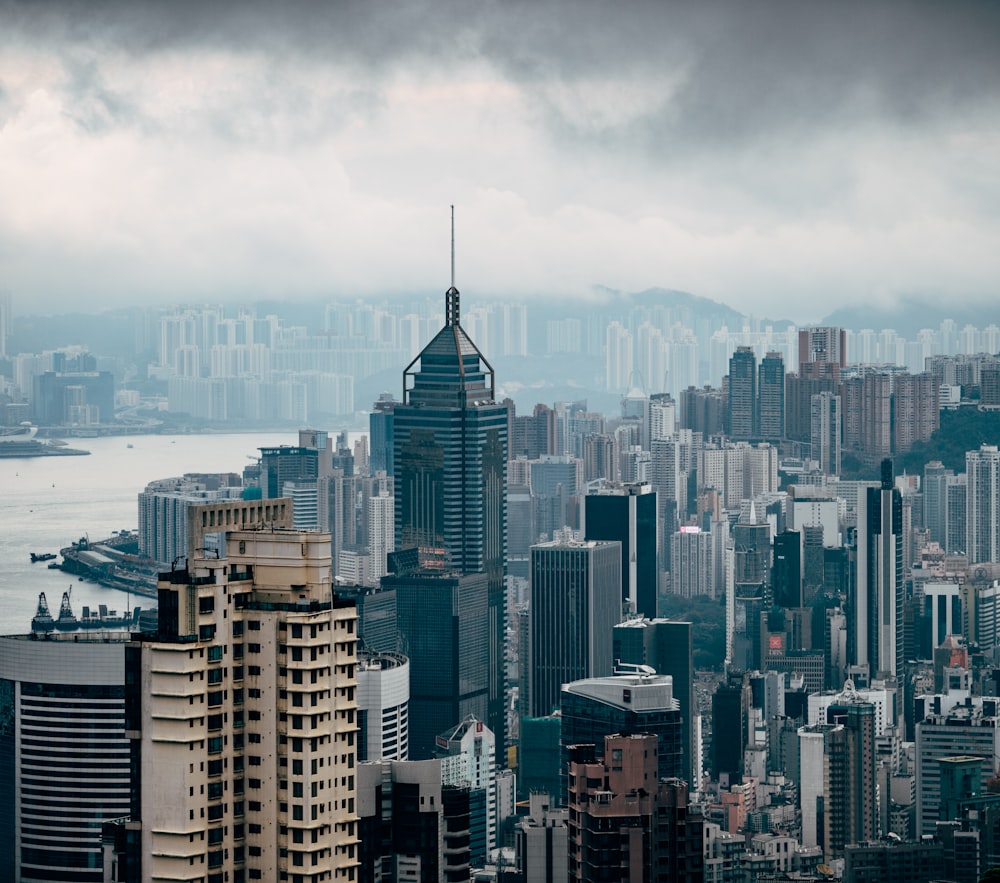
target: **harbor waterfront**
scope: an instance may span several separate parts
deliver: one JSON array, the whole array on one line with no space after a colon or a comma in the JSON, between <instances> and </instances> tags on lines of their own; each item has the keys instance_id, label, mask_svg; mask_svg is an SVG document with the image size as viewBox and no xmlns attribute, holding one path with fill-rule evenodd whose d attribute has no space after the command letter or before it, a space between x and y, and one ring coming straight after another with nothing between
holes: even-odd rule
<instances>
[{"instance_id":1,"label":"harbor waterfront","mask_svg":"<svg viewBox=\"0 0 1000 883\"><path fill-rule=\"evenodd\" d=\"M233 434L121 436L74 440L75 446L91 451L88 457L49 457L0 460L0 634L28 633L37 607L39 593L45 591L51 613L57 616L62 593L72 586L71 601L74 612L79 618L84 604L96 609L101 603L121 614L136 606L151 608L155 603L49 568L46 561L32 563L31 554L53 554L85 535L93 541L103 540L117 531L137 529L137 496L151 480L195 472L240 472L258 455L257 447L297 444L296 429Z\"/></svg>"}]
</instances>

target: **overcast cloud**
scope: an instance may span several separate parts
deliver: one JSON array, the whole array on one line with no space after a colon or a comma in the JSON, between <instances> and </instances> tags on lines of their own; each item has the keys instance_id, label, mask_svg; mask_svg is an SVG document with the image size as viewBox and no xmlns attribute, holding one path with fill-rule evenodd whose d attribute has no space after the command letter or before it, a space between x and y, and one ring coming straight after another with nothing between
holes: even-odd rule
<instances>
[{"instance_id":1,"label":"overcast cloud","mask_svg":"<svg viewBox=\"0 0 1000 883\"><path fill-rule=\"evenodd\" d=\"M719 3L501 2L174 3L0 3L0 287L12 291L20 311L183 301L358 296L441 290L448 284L448 204L456 203L458 284L468 298L587 296L595 284L631 291L658 285L712 297L757 315L815 320L842 303L889 303L904 295L994 305L1000 300L1000 11L998 3L744 2Z\"/></svg>"}]
</instances>

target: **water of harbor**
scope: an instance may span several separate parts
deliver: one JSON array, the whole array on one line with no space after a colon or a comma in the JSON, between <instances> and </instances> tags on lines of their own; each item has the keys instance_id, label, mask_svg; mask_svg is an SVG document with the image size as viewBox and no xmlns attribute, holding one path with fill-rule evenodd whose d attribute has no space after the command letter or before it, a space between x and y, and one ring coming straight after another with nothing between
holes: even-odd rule
<instances>
[{"instance_id":1,"label":"water of harbor","mask_svg":"<svg viewBox=\"0 0 1000 883\"><path fill-rule=\"evenodd\" d=\"M112 437L70 440L70 446L91 451L90 456L0 460L0 634L26 633L36 609L39 592L45 591L52 615L57 616L62 593L71 585L73 610L80 617L84 604L94 608L101 603L120 613L135 606L150 606L152 602L50 569L45 562L31 564L30 552L52 553L87 534L92 541L109 537L114 531L137 529L138 494L148 482L189 472L241 472L261 446L298 443L295 431L238 434Z\"/></svg>"}]
</instances>

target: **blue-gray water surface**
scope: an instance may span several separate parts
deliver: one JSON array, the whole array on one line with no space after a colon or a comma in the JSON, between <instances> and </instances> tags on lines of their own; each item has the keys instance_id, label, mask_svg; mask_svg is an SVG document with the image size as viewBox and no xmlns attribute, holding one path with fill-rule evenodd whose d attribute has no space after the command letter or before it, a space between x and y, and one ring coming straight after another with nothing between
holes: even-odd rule
<instances>
[{"instance_id":1,"label":"blue-gray water surface","mask_svg":"<svg viewBox=\"0 0 1000 883\"><path fill-rule=\"evenodd\" d=\"M119 612L152 602L48 569L46 563L30 563L30 552L56 552L85 534L92 540L106 539L114 531L137 529L138 515L137 495L150 481L191 472L241 472L261 446L298 443L295 431L239 434L111 437L88 439L67 439L71 447L92 451L89 456L22 459L0 459L0 634L26 633L36 609L39 592L45 591L52 615L57 616L62 593L72 584L71 600L77 617L85 604L94 607L102 603Z\"/></svg>"}]
</instances>

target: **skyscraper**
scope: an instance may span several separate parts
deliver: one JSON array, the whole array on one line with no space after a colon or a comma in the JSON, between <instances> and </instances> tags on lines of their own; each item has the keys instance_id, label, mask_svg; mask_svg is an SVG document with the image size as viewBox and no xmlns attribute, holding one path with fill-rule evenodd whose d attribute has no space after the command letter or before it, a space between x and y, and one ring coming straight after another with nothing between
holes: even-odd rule
<instances>
[{"instance_id":1,"label":"skyscraper","mask_svg":"<svg viewBox=\"0 0 1000 883\"><path fill-rule=\"evenodd\" d=\"M383 576L382 587L396 592L397 622L403 650L410 659L409 742L411 759L423 760L433 756L435 739L442 729L442 721L459 721L471 714L482 720L488 710L489 675L487 578L482 574L468 574L421 568Z\"/></svg>"},{"instance_id":2,"label":"skyscraper","mask_svg":"<svg viewBox=\"0 0 1000 883\"><path fill-rule=\"evenodd\" d=\"M757 435L757 374L756 357L752 347L739 346L729 361L728 411L728 434L733 440L749 440Z\"/></svg>"},{"instance_id":3,"label":"skyscraper","mask_svg":"<svg viewBox=\"0 0 1000 883\"><path fill-rule=\"evenodd\" d=\"M404 371L403 401L394 407L395 549L418 549L423 558L436 557L461 574L485 574L488 598L488 632L482 652L488 654L488 707L485 720L496 736L498 755L506 749L504 685L504 580L506 549L506 477L508 408L496 401L493 369L460 325L460 292L452 285L446 293L446 324ZM435 733L457 719L453 717L440 721Z\"/></svg>"},{"instance_id":4,"label":"skyscraper","mask_svg":"<svg viewBox=\"0 0 1000 883\"><path fill-rule=\"evenodd\" d=\"M356 615L354 603L331 596L329 537L321 533L257 529L230 532L218 557L194 557L185 569L165 573L159 585L159 634L130 642L125 649L125 731L131 742L132 804L124 835L124 880L190 880L192 865L207 869L209 879L282 879L296 875L303 881L346 880L357 874L357 812L354 779L356 726Z\"/></svg>"},{"instance_id":5,"label":"skyscraper","mask_svg":"<svg viewBox=\"0 0 1000 883\"><path fill-rule=\"evenodd\" d=\"M621 544L621 556L622 602L632 610L654 619L657 609L657 504L655 491L646 483L607 485L588 495L584 499L585 536L586 540L618 540Z\"/></svg>"},{"instance_id":6,"label":"skyscraper","mask_svg":"<svg viewBox=\"0 0 1000 883\"><path fill-rule=\"evenodd\" d=\"M612 634L621 612L621 555L619 542L546 542L531 548L531 577L529 691L531 716L540 717L551 713L560 703L560 692L563 684L585 678L611 676L613 669Z\"/></svg>"},{"instance_id":7,"label":"skyscraper","mask_svg":"<svg viewBox=\"0 0 1000 883\"><path fill-rule=\"evenodd\" d=\"M839 475L841 467L841 435L842 429L841 406L841 397L828 392L820 392L811 397L811 424L810 438L811 458L819 463L820 470L829 476Z\"/></svg>"},{"instance_id":8,"label":"skyscraper","mask_svg":"<svg viewBox=\"0 0 1000 883\"><path fill-rule=\"evenodd\" d=\"M758 396L759 406L758 410L759 420L758 433L761 438L772 441L783 440L785 433L785 370L782 355L778 352L767 352L759 367Z\"/></svg>"},{"instance_id":9,"label":"skyscraper","mask_svg":"<svg viewBox=\"0 0 1000 883\"><path fill-rule=\"evenodd\" d=\"M658 674L671 676L673 697L677 699L682 717L681 750L681 771L676 774L691 784L700 781L701 766L695 724L696 710L693 679L694 671L692 626L690 622L655 619L635 618L616 625L614 631L615 662L651 666Z\"/></svg>"},{"instance_id":10,"label":"skyscraper","mask_svg":"<svg viewBox=\"0 0 1000 883\"><path fill-rule=\"evenodd\" d=\"M902 675L903 650L902 617L904 581L902 571L902 505L900 493L893 485L892 460L884 459L881 465L881 487L867 489L858 499L857 545L854 608L854 661L860 665L869 664L872 676L894 677Z\"/></svg>"},{"instance_id":11,"label":"skyscraper","mask_svg":"<svg viewBox=\"0 0 1000 883\"><path fill-rule=\"evenodd\" d=\"M0 879L12 881L56 879L81 883L101 882L101 824L128 814L130 781L129 751L125 728L124 650L127 632L85 634L20 635L0 637L0 786Z\"/></svg>"},{"instance_id":12,"label":"skyscraper","mask_svg":"<svg viewBox=\"0 0 1000 883\"><path fill-rule=\"evenodd\" d=\"M997 446L983 444L978 451L966 452L966 473L967 479L966 498L967 514L966 529L968 538L966 548L970 564L1000 561L1000 451Z\"/></svg>"}]
</instances>

